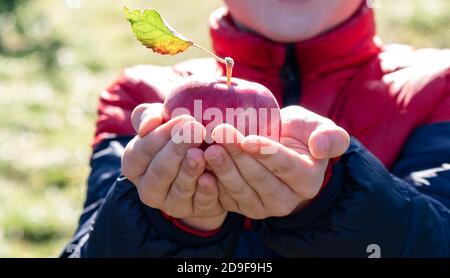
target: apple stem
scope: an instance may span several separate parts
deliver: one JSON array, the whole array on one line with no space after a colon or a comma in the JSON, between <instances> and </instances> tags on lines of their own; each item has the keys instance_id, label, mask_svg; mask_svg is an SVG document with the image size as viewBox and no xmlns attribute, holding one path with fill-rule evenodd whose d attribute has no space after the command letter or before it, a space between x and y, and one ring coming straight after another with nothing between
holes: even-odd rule
<instances>
[{"instance_id":1,"label":"apple stem","mask_svg":"<svg viewBox=\"0 0 450 278\"><path fill-rule=\"evenodd\" d=\"M231 86L231 80L234 63L234 61L231 57L227 57L225 58L226 64L226 69L227 81L227 86Z\"/></svg>"},{"instance_id":2,"label":"apple stem","mask_svg":"<svg viewBox=\"0 0 450 278\"><path fill-rule=\"evenodd\" d=\"M226 65L226 70L227 82L226 80L227 86L231 86L231 82L232 72L234 64L234 60L230 57L227 57L224 59L218 56L212 52L206 49L201 46L194 43L193 46L198 48L202 50L207 53L213 57L218 61Z\"/></svg>"}]
</instances>

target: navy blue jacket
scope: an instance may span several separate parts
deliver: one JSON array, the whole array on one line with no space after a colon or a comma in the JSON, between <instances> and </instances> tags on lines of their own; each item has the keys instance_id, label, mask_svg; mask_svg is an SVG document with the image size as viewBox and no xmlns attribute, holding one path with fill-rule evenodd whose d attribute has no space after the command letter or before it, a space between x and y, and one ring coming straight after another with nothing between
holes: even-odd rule
<instances>
[{"instance_id":1,"label":"navy blue jacket","mask_svg":"<svg viewBox=\"0 0 450 278\"><path fill-rule=\"evenodd\" d=\"M121 137L104 140L96 146L91 161L92 170L89 177L87 198L77 232L64 251L61 257L281 257L368 257L372 255L384 257L450 257L450 121L418 127L409 139L391 172L356 139L352 138L350 147L333 168L333 174L325 189L310 206L298 213L285 217L253 221L253 229L243 230L244 217L230 212L219 234L204 238L189 234L175 227L164 218L159 211L146 206L140 200L133 184L120 174L120 158L124 147L132 137Z\"/></svg>"}]
</instances>

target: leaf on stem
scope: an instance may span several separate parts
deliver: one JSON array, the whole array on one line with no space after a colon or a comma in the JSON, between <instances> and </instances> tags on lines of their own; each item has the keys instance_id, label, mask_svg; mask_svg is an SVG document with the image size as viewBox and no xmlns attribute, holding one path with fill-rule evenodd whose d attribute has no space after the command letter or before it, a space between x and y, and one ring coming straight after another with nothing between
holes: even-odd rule
<instances>
[{"instance_id":1,"label":"leaf on stem","mask_svg":"<svg viewBox=\"0 0 450 278\"><path fill-rule=\"evenodd\" d=\"M174 55L184 51L188 48L193 45L193 42L178 33L164 20L156 10L143 10L145 11L135 10L131 11L126 7L124 7L124 12L128 21L130 22L132 31L136 37L145 47L149 48L158 53Z\"/></svg>"}]
</instances>

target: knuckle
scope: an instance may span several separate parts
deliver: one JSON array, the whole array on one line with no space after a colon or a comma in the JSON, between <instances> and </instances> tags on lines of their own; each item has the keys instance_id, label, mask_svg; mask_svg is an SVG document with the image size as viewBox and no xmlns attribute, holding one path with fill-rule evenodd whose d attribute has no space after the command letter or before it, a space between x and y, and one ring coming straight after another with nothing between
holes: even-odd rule
<instances>
[{"instance_id":1,"label":"knuckle","mask_svg":"<svg viewBox=\"0 0 450 278\"><path fill-rule=\"evenodd\" d=\"M154 161L154 163L152 163L150 167L150 172L152 176L156 179L164 181L169 180L171 179L171 175L169 170L166 164L168 162Z\"/></svg>"},{"instance_id":2,"label":"knuckle","mask_svg":"<svg viewBox=\"0 0 450 278\"><path fill-rule=\"evenodd\" d=\"M184 157L186 154L186 149L183 142L176 143L172 141L171 143L172 145L172 150L175 155L179 157Z\"/></svg>"},{"instance_id":3,"label":"knuckle","mask_svg":"<svg viewBox=\"0 0 450 278\"><path fill-rule=\"evenodd\" d=\"M194 200L194 206L195 214L198 215L206 215L211 216L211 214L215 213L222 206L219 204L219 200L217 196L215 200L212 196L205 197L207 196L205 196L201 196L203 197L196 197Z\"/></svg>"},{"instance_id":4,"label":"knuckle","mask_svg":"<svg viewBox=\"0 0 450 278\"><path fill-rule=\"evenodd\" d=\"M195 201L195 207L200 211L208 210L213 204L213 201L211 199L207 198L197 198Z\"/></svg>"},{"instance_id":5,"label":"knuckle","mask_svg":"<svg viewBox=\"0 0 450 278\"><path fill-rule=\"evenodd\" d=\"M173 189L178 193L176 194L183 196L187 195L191 195L194 193L195 189L194 187L186 183L181 183L177 181L175 181L172 185Z\"/></svg>"},{"instance_id":6,"label":"knuckle","mask_svg":"<svg viewBox=\"0 0 450 278\"><path fill-rule=\"evenodd\" d=\"M197 204L195 207L195 214L198 215L206 215L210 213L211 209L210 210L209 206L205 206Z\"/></svg>"},{"instance_id":7,"label":"knuckle","mask_svg":"<svg viewBox=\"0 0 450 278\"><path fill-rule=\"evenodd\" d=\"M202 165L197 165L193 167L189 167L188 163L185 158L185 160L181 163L180 172L190 179L197 178L203 173L203 170L204 166Z\"/></svg>"},{"instance_id":8,"label":"knuckle","mask_svg":"<svg viewBox=\"0 0 450 278\"><path fill-rule=\"evenodd\" d=\"M231 155L233 159L237 159L238 160L245 156L247 154L243 151L237 148L233 150L230 154Z\"/></svg>"},{"instance_id":9,"label":"knuckle","mask_svg":"<svg viewBox=\"0 0 450 278\"><path fill-rule=\"evenodd\" d=\"M230 195L231 194L233 196L239 196L244 195L245 191L245 186L243 185L237 184L233 184L235 185L227 186L226 189Z\"/></svg>"}]
</instances>

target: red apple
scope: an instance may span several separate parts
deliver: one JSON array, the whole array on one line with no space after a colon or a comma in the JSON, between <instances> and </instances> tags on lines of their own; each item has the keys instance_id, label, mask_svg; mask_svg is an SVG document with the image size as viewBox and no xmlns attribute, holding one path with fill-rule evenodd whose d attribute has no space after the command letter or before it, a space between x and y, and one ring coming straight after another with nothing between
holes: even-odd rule
<instances>
[{"instance_id":1,"label":"red apple","mask_svg":"<svg viewBox=\"0 0 450 278\"><path fill-rule=\"evenodd\" d=\"M260 84L243 80L237 78L233 78L230 87L226 83L226 79L221 77L195 77L188 78L173 91L166 99L164 103L163 118L165 122L172 118L184 114L192 115L196 120L204 125L206 129L206 137L205 142L202 146L203 149L213 143L211 132L215 126L223 123L227 123L233 125L244 135L261 135L278 141L281 129L279 105L270 90Z\"/></svg>"}]
</instances>

